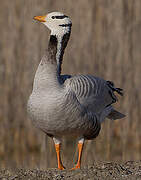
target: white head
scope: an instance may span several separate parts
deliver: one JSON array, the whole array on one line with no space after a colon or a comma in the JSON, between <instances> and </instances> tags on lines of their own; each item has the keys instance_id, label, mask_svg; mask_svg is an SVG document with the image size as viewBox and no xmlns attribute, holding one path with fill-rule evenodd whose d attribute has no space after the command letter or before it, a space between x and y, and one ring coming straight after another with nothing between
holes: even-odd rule
<instances>
[{"instance_id":1,"label":"white head","mask_svg":"<svg viewBox=\"0 0 141 180\"><path fill-rule=\"evenodd\" d=\"M51 31L51 35L62 36L67 33L70 33L71 29L72 22L71 22L70 18L62 13L58 12L54 12L50 13L44 16L35 16L34 19L39 21L49 28Z\"/></svg>"}]
</instances>

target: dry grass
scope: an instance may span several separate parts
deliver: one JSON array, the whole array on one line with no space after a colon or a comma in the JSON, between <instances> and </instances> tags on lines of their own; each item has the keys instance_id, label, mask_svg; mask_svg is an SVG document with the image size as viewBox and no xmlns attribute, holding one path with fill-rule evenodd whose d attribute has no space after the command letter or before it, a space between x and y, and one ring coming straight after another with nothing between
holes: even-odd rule
<instances>
[{"instance_id":1,"label":"dry grass","mask_svg":"<svg viewBox=\"0 0 141 180\"><path fill-rule=\"evenodd\" d=\"M35 71L47 45L49 33L45 27L32 21L32 16L42 14L56 10L64 12L71 17L73 22L72 35L65 54L63 67L64 73L68 73L72 74L79 73L93 74L115 82L115 84L125 90L125 94L124 98L120 98L119 102L115 107L128 116L124 119L119 121L111 122L106 121L103 125L101 134L95 141L87 142L84 150L83 161L83 165L91 164L95 160L139 160L141 157L141 125L140 121L141 115L141 98L140 94L141 84L140 76L141 66L141 22L140 18L141 6L141 2L132 0L92 0L68 0L53 0L30 0L26 1L22 0L6 0L1 2L0 9L0 92L0 152L1 166L4 167L8 165L16 166L37 167L45 168L48 167L55 167L56 158L52 141L47 139L47 146L44 145L44 134L38 130L34 129L26 114L26 106L27 100L32 89L32 84ZM63 155L65 163L71 166L70 162L74 161L72 143L64 141L64 150Z\"/></svg>"}]
</instances>

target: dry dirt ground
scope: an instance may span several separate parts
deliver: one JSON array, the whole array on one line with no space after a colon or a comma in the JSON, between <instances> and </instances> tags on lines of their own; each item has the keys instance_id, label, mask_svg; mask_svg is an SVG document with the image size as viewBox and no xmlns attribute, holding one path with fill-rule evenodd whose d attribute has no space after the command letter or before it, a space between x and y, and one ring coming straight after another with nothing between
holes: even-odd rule
<instances>
[{"instance_id":1,"label":"dry dirt ground","mask_svg":"<svg viewBox=\"0 0 141 180\"><path fill-rule=\"evenodd\" d=\"M34 180L32 179L41 180L69 180L78 180L102 180L106 179L109 180L118 179L123 180L121 179L127 180L125 179L131 180L129 179L137 180L141 179L141 161L136 162L134 161L129 161L125 163L105 162L95 162L93 166L91 166L85 167L80 170L76 170L74 171L68 170L60 171L56 169L48 169L45 171L36 169L32 170L26 169L4 170L0 170L0 180L19 180L17 179L26 180Z\"/></svg>"}]
</instances>

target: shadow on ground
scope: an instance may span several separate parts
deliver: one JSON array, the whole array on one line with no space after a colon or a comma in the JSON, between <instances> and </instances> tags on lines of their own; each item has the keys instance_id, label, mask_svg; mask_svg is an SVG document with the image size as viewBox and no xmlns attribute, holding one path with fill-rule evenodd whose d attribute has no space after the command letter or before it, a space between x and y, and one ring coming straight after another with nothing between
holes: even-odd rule
<instances>
[{"instance_id":1,"label":"shadow on ground","mask_svg":"<svg viewBox=\"0 0 141 180\"><path fill-rule=\"evenodd\" d=\"M96 162L91 166L85 167L80 170L76 170L74 171L68 170L60 171L56 169L48 169L45 171L37 169L32 170L26 169L20 169L8 170L6 169L0 170L0 179L5 179L16 180L20 179L27 180L27 179L34 180L32 179L41 180L63 180L61 179L68 180L66 179L73 180L77 179L82 180L101 180L106 179L110 180L117 179L125 179L123 180L129 179L138 180L136 179L141 179L141 161L136 162L134 161L129 161L125 163L106 162Z\"/></svg>"}]
</instances>

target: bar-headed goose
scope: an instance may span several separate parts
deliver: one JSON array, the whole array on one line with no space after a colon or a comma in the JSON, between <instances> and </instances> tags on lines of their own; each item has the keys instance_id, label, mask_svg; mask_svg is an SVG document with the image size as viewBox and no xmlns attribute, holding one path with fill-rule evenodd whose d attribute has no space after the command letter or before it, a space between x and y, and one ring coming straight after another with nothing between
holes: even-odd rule
<instances>
[{"instance_id":1,"label":"bar-headed goose","mask_svg":"<svg viewBox=\"0 0 141 180\"><path fill-rule=\"evenodd\" d=\"M115 92L123 96L122 89L115 87L111 81L107 81L101 78L90 75L77 75L73 76L69 75L61 75L61 67L64 51L67 45L70 36L72 23L69 17L59 12L53 12L43 16L35 16L34 19L42 23L51 30L50 38L47 50L42 58L35 75L32 93L28 101L28 112L35 126L43 131L54 140L57 155L58 163L58 168L62 170L64 169L60 156L60 150L61 138L64 136L73 136L78 138L78 161L76 165L73 169L80 168L81 161L81 157L84 140L91 140L97 137L100 131L101 123L106 117L113 120L122 118L125 116L112 108L112 104L116 102L117 98L114 93Z\"/></svg>"}]
</instances>

